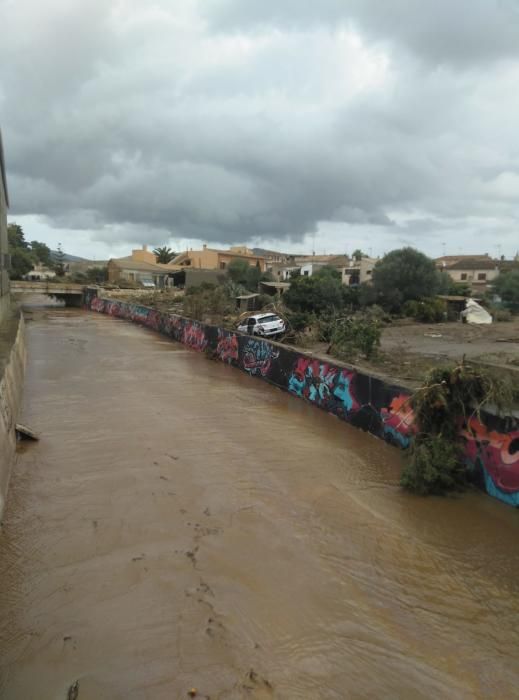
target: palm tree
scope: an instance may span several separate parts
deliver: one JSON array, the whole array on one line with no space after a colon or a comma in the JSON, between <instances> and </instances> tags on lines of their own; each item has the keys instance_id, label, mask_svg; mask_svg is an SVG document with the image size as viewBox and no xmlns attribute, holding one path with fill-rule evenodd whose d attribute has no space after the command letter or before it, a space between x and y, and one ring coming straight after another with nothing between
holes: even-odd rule
<instances>
[{"instance_id":1,"label":"palm tree","mask_svg":"<svg viewBox=\"0 0 519 700\"><path fill-rule=\"evenodd\" d=\"M153 250L153 252L156 257L157 263L163 264L167 264L176 257L176 253L171 250L167 245L162 247L158 247Z\"/></svg>"}]
</instances>

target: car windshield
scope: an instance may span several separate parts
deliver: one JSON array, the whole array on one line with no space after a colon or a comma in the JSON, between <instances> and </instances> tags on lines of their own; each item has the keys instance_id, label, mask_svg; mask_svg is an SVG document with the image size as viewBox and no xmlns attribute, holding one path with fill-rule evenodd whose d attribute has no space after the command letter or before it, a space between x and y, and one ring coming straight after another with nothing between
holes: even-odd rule
<instances>
[{"instance_id":1,"label":"car windshield","mask_svg":"<svg viewBox=\"0 0 519 700\"><path fill-rule=\"evenodd\" d=\"M273 315L270 315L265 317L258 319L258 323L264 324L265 323L275 322L280 320L277 316Z\"/></svg>"}]
</instances>

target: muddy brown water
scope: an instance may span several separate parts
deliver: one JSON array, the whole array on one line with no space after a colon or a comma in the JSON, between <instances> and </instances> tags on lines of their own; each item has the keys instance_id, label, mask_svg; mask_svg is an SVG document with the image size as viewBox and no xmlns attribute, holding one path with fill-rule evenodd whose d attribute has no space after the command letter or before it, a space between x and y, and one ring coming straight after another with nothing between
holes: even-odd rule
<instances>
[{"instance_id":1,"label":"muddy brown water","mask_svg":"<svg viewBox=\"0 0 519 700\"><path fill-rule=\"evenodd\" d=\"M40 443L24 445L14 470L0 542L0 697L9 700L66 700L69 687L78 680L78 699L185 699L190 688L210 699L519 698L519 513L476 492L451 500L421 500L402 493L397 486L400 452L270 386L129 323L79 311L53 309L27 323L29 359L23 420L42 435Z\"/></svg>"}]
</instances>

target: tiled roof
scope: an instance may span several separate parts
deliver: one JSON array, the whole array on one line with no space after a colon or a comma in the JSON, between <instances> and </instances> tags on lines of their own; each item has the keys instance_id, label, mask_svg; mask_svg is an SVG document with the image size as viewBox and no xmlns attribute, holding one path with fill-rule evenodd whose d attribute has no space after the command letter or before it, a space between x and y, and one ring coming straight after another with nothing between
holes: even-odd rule
<instances>
[{"instance_id":1,"label":"tiled roof","mask_svg":"<svg viewBox=\"0 0 519 700\"><path fill-rule=\"evenodd\" d=\"M444 269L449 270L494 270L497 266L495 262L489 258L475 257L473 258L468 258L460 259L456 262L446 265Z\"/></svg>"},{"instance_id":2,"label":"tiled roof","mask_svg":"<svg viewBox=\"0 0 519 700\"><path fill-rule=\"evenodd\" d=\"M165 274L169 272L175 271L175 268L170 265L156 264L138 261L134 261L131 256L116 259L112 259L108 262L114 264L119 268L124 269L139 271L159 273L163 273Z\"/></svg>"}]
</instances>

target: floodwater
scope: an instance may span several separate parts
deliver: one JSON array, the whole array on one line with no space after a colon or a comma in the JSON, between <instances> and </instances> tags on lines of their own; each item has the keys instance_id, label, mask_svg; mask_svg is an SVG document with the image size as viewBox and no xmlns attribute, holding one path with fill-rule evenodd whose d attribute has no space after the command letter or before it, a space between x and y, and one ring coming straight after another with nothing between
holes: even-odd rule
<instances>
[{"instance_id":1,"label":"floodwater","mask_svg":"<svg viewBox=\"0 0 519 700\"><path fill-rule=\"evenodd\" d=\"M40 443L25 443L15 467L0 542L0 697L7 700L64 700L69 697L81 700L177 700L195 688L198 698L227 699L340 700L362 698L519 698L519 519L516 511L477 492L455 499L418 499L401 492L396 484L401 463L398 451L266 384L126 322L79 311L56 309L37 314L27 325L29 353L24 422L42 434Z\"/></svg>"}]
</instances>

